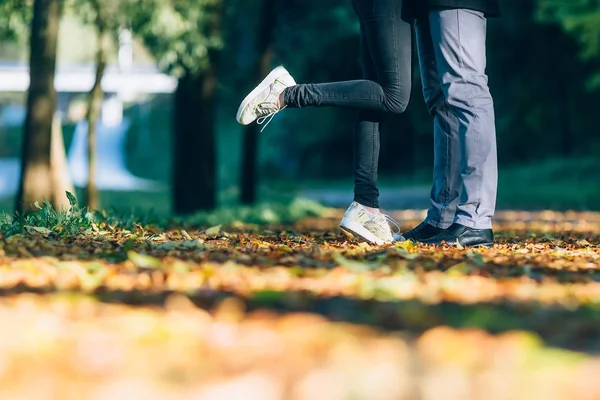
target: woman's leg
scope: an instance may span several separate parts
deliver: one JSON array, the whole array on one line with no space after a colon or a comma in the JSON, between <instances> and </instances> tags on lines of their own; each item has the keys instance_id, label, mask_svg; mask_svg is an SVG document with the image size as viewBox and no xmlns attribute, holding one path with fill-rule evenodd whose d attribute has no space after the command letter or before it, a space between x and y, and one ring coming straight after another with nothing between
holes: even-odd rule
<instances>
[{"instance_id":1,"label":"woman's leg","mask_svg":"<svg viewBox=\"0 0 600 400\"><path fill-rule=\"evenodd\" d=\"M400 104L401 112L405 109L410 94L411 82L411 27L400 19L398 23L401 2L390 2L384 1L378 4L379 7L396 7L392 9L377 9L372 1L355 0L354 6L361 23L361 44L363 80L360 85L376 92L388 92ZM377 188L378 168L378 161L380 149L380 123L388 113L378 110L360 110L354 138L354 201L369 208L378 209L378 200L379 192ZM384 15L387 10L395 18L389 19ZM337 84L345 88L345 82ZM318 89L320 85L311 85Z\"/></svg>"},{"instance_id":2,"label":"woman's leg","mask_svg":"<svg viewBox=\"0 0 600 400\"><path fill-rule=\"evenodd\" d=\"M377 186L378 172L378 162L380 150L380 123L384 113L375 112L361 111L359 117L355 130L354 137L354 201L368 208L370 212L375 212L379 207L378 201L379 193Z\"/></svg>"},{"instance_id":3,"label":"woman's leg","mask_svg":"<svg viewBox=\"0 0 600 400\"><path fill-rule=\"evenodd\" d=\"M355 180L354 201L347 210L340 224L340 228L351 235L378 244L403 240L398 224L393 232L390 228L390 218L380 213L378 203L377 175L380 146L380 126L393 107L386 105L398 101L401 105L397 111L403 111L406 106L410 92L411 78L411 29L409 25L388 16L400 16L391 12L401 10L401 1L396 2L397 10L390 9L391 2L376 0L367 1L355 0L354 4L361 23L361 44L363 75L363 81L355 81L358 93L350 95L352 101L365 97L369 103L355 103L361 109L355 132L354 153ZM307 93L327 93L330 99L335 96L334 89L348 89L347 81L336 84L314 85L300 85L300 95L304 89ZM378 93L384 92L387 102L373 103L373 99L360 93L361 89ZM326 104L328 105L347 106L349 102ZM397 57L389 57L393 53ZM290 92L295 90L293 85Z\"/></svg>"},{"instance_id":4,"label":"woman's leg","mask_svg":"<svg viewBox=\"0 0 600 400\"><path fill-rule=\"evenodd\" d=\"M311 106L328 106L352 108L365 111L373 111L389 113L402 113L407 108L411 89L411 25L401 19L402 0L352 0L361 25L361 32L368 48L368 55L371 60L374 72L371 78L365 79L330 83L308 84L298 84L284 67L275 68L242 102L238 109L237 118L239 123L246 125L256 120L260 124L269 122L275 114L285 107L297 108Z\"/></svg>"},{"instance_id":5,"label":"woman's leg","mask_svg":"<svg viewBox=\"0 0 600 400\"><path fill-rule=\"evenodd\" d=\"M400 113L404 111L409 101L411 86L411 25L401 19L402 0L354 0L354 6L360 21L362 38L367 45L362 48L368 52L363 57L370 57L374 72L366 79L331 83L307 84L299 84L286 88L283 95L284 105L288 107L327 106L346 107L369 111Z\"/></svg>"},{"instance_id":6,"label":"woman's leg","mask_svg":"<svg viewBox=\"0 0 600 400\"><path fill-rule=\"evenodd\" d=\"M282 67L276 68L243 100L238 110L237 120L242 124L248 124L255 120L259 123L268 123L275 114L285 107L328 106L353 108L361 111L355 134L355 201L347 210L340 224L344 231L377 244L381 244L400 240L399 236L394 236L388 224L389 217L368 211L378 208L377 172L379 151L379 124L387 113L402 113L408 104L411 87L411 26L401 19L402 0L353 0L355 9L360 20L364 71L365 79L334 83L297 85L289 73Z\"/></svg>"}]
</instances>

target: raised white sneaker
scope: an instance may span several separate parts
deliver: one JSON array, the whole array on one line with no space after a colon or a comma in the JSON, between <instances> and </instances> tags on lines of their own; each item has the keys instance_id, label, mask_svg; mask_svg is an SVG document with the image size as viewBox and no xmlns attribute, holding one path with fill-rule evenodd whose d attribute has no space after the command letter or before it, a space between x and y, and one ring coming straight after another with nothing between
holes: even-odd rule
<instances>
[{"instance_id":1,"label":"raised white sneaker","mask_svg":"<svg viewBox=\"0 0 600 400\"><path fill-rule=\"evenodd\" d=\"M295 80L284 67L280 66L272 70L262 82L251 92L247 95L239 106L236 119L241 125L247 125L257 120L258 125L267 122L263 128L267 126L276 113L285 107L279 108L279 97L282 91L288 87L296 85Z\"/></svg>"},{"instance_id":2,"label":"raised white sneaker","mask_svg":"<svg viewBox=\"0 0 600 400\"><path fill-rule=\"evenodd\" d=\"M340 228L354 237L358 237L369 242L377 245L381 245L398 241L405 241L401 234L399 225L394 219L387 215L383 214L375 214L370 212L363 206L356 202L352 202L345 214L340 224ZM392 232L390 227L391 222L398 231Z\"/></svg>"}]
</instances>

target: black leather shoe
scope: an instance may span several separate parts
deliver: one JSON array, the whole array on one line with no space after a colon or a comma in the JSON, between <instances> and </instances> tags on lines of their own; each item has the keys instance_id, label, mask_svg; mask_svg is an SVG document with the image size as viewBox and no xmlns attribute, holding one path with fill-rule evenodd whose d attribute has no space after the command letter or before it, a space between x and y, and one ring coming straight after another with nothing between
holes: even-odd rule
<instances>
[{"instance_id":1,"label":"black leather shoe","mask_svg":"<svg viewBox=\"0 0 600 400\"><path fill-rule=\"evenodd\" d=\"M443 232L443 229L431 225L424 221L416 227L409 231L403 234L404 238L407 240L411 240L415 242L422 242L422 241L433 237Z\"/></svg>"},{"instance_id":2,"label":"black leather shoe","mask_svg":"<svg viewBox=\"0 0 600 400\"><path fill-rule=\"evenodd\" d=\"M427 244L440 245L445 243L451 246L456 246L457 242L466 247L468 246L475 247L493 247L494 237L492 229L475 229L464 226L457 223L455 223L439 234L421 242Z\"/></svg>"}]
</instances>

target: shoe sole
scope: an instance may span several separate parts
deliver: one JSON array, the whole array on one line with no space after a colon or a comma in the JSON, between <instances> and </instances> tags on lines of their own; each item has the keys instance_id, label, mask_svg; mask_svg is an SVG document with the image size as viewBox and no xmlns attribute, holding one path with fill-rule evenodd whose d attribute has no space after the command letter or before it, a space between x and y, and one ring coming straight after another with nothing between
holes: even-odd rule
<instances>
[{"instance_id":1,"label":"shoe sole","mask_svg":"<svg viewBox=\"0 0 600 400\"><path fill-rule=\"evenodd\" d=\"M243 123L241 120L241 117L246 110L251 100L270 85L273 82L283 76L290 73L283 67L279 66L271 71L256 88L249 93L240 104L236 117L237 122L242 125L248 125L253 122L255 119L247 123Z\"/></svg>"},{"instance_id":2,"label":"shoe sole","mask_svg":"<svg viewBox=\"0 0 600 400\"><path fill-rule=\"evenodd\" d=\"M416 243L422 243L425 241L430 239L434 237L434 236L429 237L425 238L424 238L406 237L405 235L405 240L409 240Z\"/></svg>"},{"instance_id":3,"label":"shoe sole","mask_svg":"<svg viewBox=\"0 0 600 400\"><path fill-rule=\"evenodd\" d=\"M460 244L465 248L489 248L493 247L494 243L493 243L485 242L487 243L483 243L472 245L464 245ZM450 244L446 242L446 244L452 247L457 247L456 243L454 243Z\"/></svg>"},{"instance_id":4,"label":"shoe sole","mask_svg":"<svg viewBox=\"0 0 600 400\"><path fill-rule=\"evenodd\" d=\"M481 244L473 245L469 246L465 246L463 247L480 248L492 248L494 244L492 243L483 243Z\"/></svg>"},{"instance_id":5,"label":"shoe sole","mask_svg":"<svg viewBox=\"0 0 600 400\"><path fill-rule=\"evenodd\" d=\"M358 223L348 222L343 224L345 225L340 225L341 230L353 236L364 240L372 244L379 245L387 244L382 240L370 232L365 228Z\"/></svg>"}]
</instances>

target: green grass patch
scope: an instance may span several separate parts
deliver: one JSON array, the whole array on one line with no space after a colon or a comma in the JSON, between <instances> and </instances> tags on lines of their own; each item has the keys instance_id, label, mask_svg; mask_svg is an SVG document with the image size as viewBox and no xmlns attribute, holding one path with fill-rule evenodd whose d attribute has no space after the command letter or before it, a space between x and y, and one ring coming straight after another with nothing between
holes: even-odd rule
<instances>
[{"instance_id":1,"label":"green grass patch","mask_svg":"<svg viewBox=\"0 0 600 400\"><path fill-rule=\"evenodd\" d=\"M192 215L170 217L151 211L143 211L133 208L128 212L114 208L93 212L79 206L75 197L69 193L69 199L71 206L68 211L57 211L47 202L40 204L36 203L36 209L22 214L5 211L0 211L0 232L5 237L16 234L34 231L45 234L53 234L61 236L69 236L81 233L91 234L101 229L113 228L130 229L141 226L151 226L164 229L171 227L186 227L195 228L217 225L229 225L237 223L250 224L291 224L302 218L323 216L327 209L315 202L298 198L285 203L263 203L252 206L244 206L224 207L208 212L199 212Z\"/></svg>"}]
</instances>

